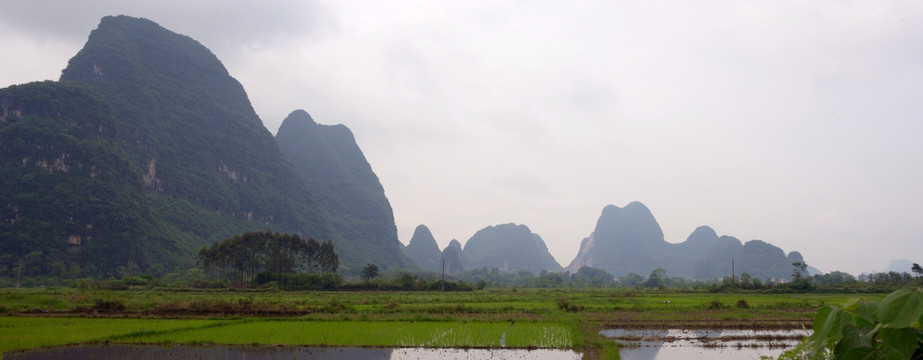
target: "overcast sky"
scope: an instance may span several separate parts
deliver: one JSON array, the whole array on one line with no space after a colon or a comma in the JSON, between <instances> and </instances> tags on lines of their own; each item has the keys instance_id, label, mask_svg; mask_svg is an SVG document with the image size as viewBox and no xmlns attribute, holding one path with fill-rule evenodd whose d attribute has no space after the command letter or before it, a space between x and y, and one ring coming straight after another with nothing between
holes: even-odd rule
<instances>
[{"instance_id":1,"label":"overcast sky","mask_svg":"<svg viewBox=\"0 0 923 360\"><path fill-rule=\"evenodd\" d=\"M406 244L418 224L428 225L442 248L455 238L463 243L482 227L512 222L526 225L545 240L553 256L565 267L576 256L580 241L591 233L604 205L641 201L653 211L669 242L682 242L699 225L710 225L721 235L768 241L786 251L800 250L808 263L824 271L883 270L893 258L923 263L923 2L915 1L355 1L96 0L92 1L0 0L0 86L56 78L103 16L120 14L148 18L171 30L192 37L211 49L246 89L257 113L272 134L291 110L303 108L322 124L347 124L380 179L393 208L401 240Z\"/></svg>"}]
</instances>

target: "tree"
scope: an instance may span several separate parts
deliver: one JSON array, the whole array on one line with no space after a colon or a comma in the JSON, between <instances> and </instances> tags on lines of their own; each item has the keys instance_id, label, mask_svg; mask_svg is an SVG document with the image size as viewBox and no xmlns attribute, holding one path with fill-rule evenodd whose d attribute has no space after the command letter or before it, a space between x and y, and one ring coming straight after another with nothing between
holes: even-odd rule
<instances>
[{"instance_id":1,"label":"tree","mask_svg":"<svg viewBox=\"0 0 923 360\"><path fill-rule=\"evenodd\" d=\"M923 275L923 267L922 267L917 263L913 263L912 267L911 269L914 274L919 277L919 276Z\"/></svg>"},{"instance_id":2,"label":"tree","mask_svg":"<svg viewBox=\"0 0 923 360\"><path fill-rule=\"evenodd\" d=\"M651 273L648 278L644 283L643 286L648 287L656 287L659 289L665 288L667 277L667 271L662 268L655 268Z\"/></svg>"},{"instance_id":3,"label":"tree","mask_svg":"<svg viewBox=\"0 0 923 360\"><path fill-rule=\"evenodd\" d=\"M792 264L794 268L792 274L792 281L789 286L794 289L801 290L809 290L813 288L812 279L813 278L805 276L807 273L807 264L804 262L794 262Z\"/></svg>"},{"instance_id":4,"label":"tree","mask_svg":"<svg viewBox=\"0 0 923 360\"><path fill-rule=\"evenodd\" d=\"M629 273L619 278L620 284L624 286L632 287L636 286L640 286L644 281L643 277L639 274L633 272L629 272Z\"/></svg>"},{"instance_id":5,"label":"tree","mask_svg":"<svg viewBox=\"0 0 923 360\"><path fill-rule=\"evenodd\" d=\"M794 268L792 274L792 281L795 282L801 281L806 273L807 265L805 262L794 262L792 264Z\"/></svg>"},{"instance_id":6,"label":"tree","mask_svg":"<svg viewBox=\"0 0 923 360\"><path fill-rule=\"evenodd\" d=\"M338 256L334 250L333 244L329 240L320 244L318 248L318 260L317 262L321 272L328 273L334 273L338 270L339 261Z\"/></svg>"},{"instance_id":7,"label":"tree","mask_svg":"<svg viewBox=\"0 0 923 360\"><path fill-rule=\"evenodd\" d=\"M752 280L750 274L745 272L741 274L739 282L739 286L744 289L749 289L753 288Z\"/></svg>"},{"instance_id":8,"label":"tree","mask_svg":"<svg viewBox=\"0 0 923 360\"><path fill-rule=\"evenodd\" d=\"M199 264L206 273L213 271L220 278L241 282L252 281L255 275L261 271L267 271L278 274L293 274L298 272L317 273L335 273L339 263L333 244L329 241L320 244L312 238L306 240L297 234L276 233L268 231L258 231L241 234L213 243L209 246L202 246L199 251Z\"/></svg>"},{"instance_id":9,"label":"tree","mask_svg":"<svg viewBox=\"0 0 923 360\"><path fill-rule=\"evenodd\" d=\"M603 286L611 284L614 278L612 275L603 270L587 266L582 266L577 272L571 276L574 281L581 285L598 286Z\"/></svg>"},{"instance_id":10,"label":"tree","mask_svg":"<svg viewBox=\"0 0 923 360\"><path fill-rule=\"evenodd\" d=\"M541 288L551 288L560 286L563 282L563 277L561 273L557 272L549 272L543 269L535 281L534 286Z\"/></svg>"},{"instance_id":11,"label":"tree","mask_svg":"<svg viewBox=\"0 0 923 360\"><path fill-rule=\"evenodd\" d=\"M375 278L379 277L379 267L374 264L367 264L363 269L361 273L361 278L366 281L369 281Z\"/></svg>"}]
</instances>

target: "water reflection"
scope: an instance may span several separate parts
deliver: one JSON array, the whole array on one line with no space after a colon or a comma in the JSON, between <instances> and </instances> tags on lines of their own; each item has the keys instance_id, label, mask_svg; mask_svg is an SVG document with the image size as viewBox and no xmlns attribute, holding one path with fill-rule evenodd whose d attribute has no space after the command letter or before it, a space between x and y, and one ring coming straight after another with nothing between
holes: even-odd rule
<instances>
[{"instance_id":1,"label":"water reflection","mask_svg":"<svg viewBox=\"0 0 923 360\"><path fill-rule=\"evenodd\" d=\"M680 359L759 359L764 356L777 357L784 351L793 347L805 336L811 335L809 330L695 330L679 329L657 330L609 329L599 333L622 344L620 352L621 358L627 360Z\"/></svg>"},{"instance_id":2,"label":"water reflection","mask_svg":"<svg viewBox=\"0 0 923 360\"><path fill-rule=\"evenodd\" d=\"M580 354L569 350L559 350L541 349L535 350L513 349L472 349L376 348L336 347L307 347L285 346L261 347L213 346L187 346L183 345L169 346L141 345L103 345L101 346L75 346L46 349L38 349L21 352L3 354L3 359L39 359L43 360L72 359L79 360L88 359L139 359L143 360L164 359L236 359L259 360L279 359L302 360L338 360L355 359L408 360L412 359L429 360L457 360L490 359L502 360L527 359L576 360L581 358Z\"/></svg>"}]
</instances>

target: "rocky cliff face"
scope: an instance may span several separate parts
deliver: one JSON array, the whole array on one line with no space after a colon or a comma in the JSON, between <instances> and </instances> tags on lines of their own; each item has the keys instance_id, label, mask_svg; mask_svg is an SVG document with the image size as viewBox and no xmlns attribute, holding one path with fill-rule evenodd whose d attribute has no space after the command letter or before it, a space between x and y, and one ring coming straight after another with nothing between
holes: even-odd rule
<instances>
[{"instance_id":1,"label":"rocky cliff face","mask_svg":"<svg viewBox=\"0 0 923 360\"><path fill-rule=\"evenodd\" d=\"M795 252L787 256L780 248L759 240L748 241L745 245L738 239L728 236L720 236L710 227L702 226L694 230L684 243L672 244L664 241L662 231L648 208L636 201L621 209L611 205L604 208L593 233L582 241L578 254L566 270L575 273L583 266L599 268L618 276L633 273L646 275L656 268L666 269L669 276L678 276L703 280L731 276L732 258L736 274L749 273L751 277L766 278L788 278L792 271L791 259L801 255Z\"/></svg>"},{"instance_id":2,"label":"rocky cliff face","mask_svg":"<svg viewBox=\"0 0 923 360\"><path fill-rule=\"evenodd\" d=\"M410 242L404 250L404 254L414 261L421 269L432 271L442 271L442 253L439 249L438 245L431 232L425 225L419 225L415 230Z\"/></svg>"},{"instance_id":3,"label":"rocky cliff face","mask_svg":"<svg viewBox=\"0 0 923 360\"><path fill-rule=\"evenodd\" d=\"M531 232L528 227L511 223L488 227L477 232L465 243L464 254L469 258L470 268L497 268L503 271L509 271L526 270L537 273L543 270L552 271L560 271L561 267L551 255L541 237Z\"/></svg>"}]
</instances>

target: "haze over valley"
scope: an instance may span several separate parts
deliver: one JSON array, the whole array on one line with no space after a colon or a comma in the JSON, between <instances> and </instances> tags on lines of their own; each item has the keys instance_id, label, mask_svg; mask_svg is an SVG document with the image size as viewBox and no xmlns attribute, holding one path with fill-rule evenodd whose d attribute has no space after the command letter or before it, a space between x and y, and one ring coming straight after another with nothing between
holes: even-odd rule
<instances>
[{"instance_id":1,"label":"haze over valley","mask_svg":"<svg viewBox=\"0 0 923 360\"><path fill-rule=\"evenodd\" d=\"M374 262L391 266L431 268L433 253L452 253L458 266L560 271L586 264L618 274L668 267L668 274L710 279L729 256L739 260L772 253L785 275L798 257L822 271L866 272L921 253L923 145L919 142L923 64L917 61L923 32L923 6L914 3L834 4L636 4L596 2L577 4L456 4L433 2L407 4L282 2L270 8L232 2L150 4L138 1L49 4L0 2L0 45L9 55L0 60L0 92L6 120L17 110L53 125L4 129L4 171L8 172L2 220L35 239L58 238L65 258L70 241L92 244L124 236L145 241L86 255L101 269L118 267L103 255L111 250L145 253L151 266L189 265L199 245L261 226L333 240L348 269ZM25 204L52 203L26 194L61 194L63 184L98 203L60 197L42 212L27 213ZM492 258L502 238L531 261ZM612 247L623 251L611 265L591 256ZM98 195L101 187L120 195L118 205ZM100 225L120 217L131 219L120 229ZM16 143L23 136L48 139L47 143ZM67 81L12 86L42 80ZM419 258L406 250L421 247ZM54 115L70 112L70 121Z\"/></svg>"}]
</instances>

